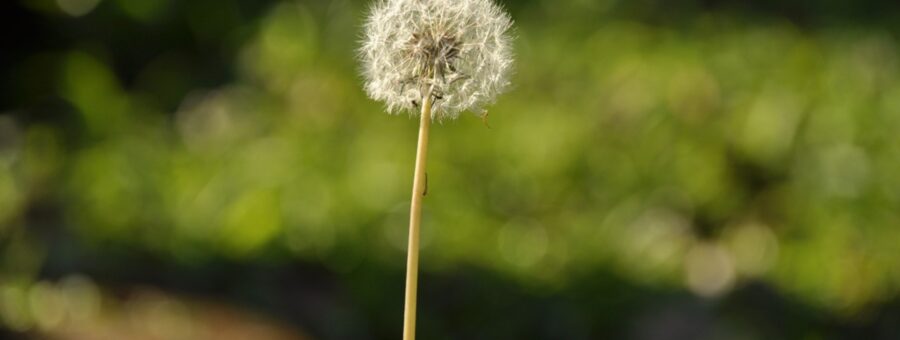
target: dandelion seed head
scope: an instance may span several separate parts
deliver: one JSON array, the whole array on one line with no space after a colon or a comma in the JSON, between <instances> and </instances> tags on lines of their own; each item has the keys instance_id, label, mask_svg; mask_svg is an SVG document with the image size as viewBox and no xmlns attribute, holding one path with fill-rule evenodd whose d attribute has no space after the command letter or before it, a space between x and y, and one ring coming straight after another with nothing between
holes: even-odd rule
<instances>
[{"instance_id":1,"label":"dandelion seed head","mask_svg":"<svg viewBox=\"0 0 900 340\"><path fill-rule=\"evenodd\" d=\"M455 118L463 111L477 112L484 106L492 103L509 85L508 77L513 63L509 31L512 19L492 0L376 0L365 24L365 34L360 51L366 93L372 98L384 102L389 113L409 112L417 115L419 104L429 92L433 95L433 116L439 118Z\"/></svg>"}]
</instances>

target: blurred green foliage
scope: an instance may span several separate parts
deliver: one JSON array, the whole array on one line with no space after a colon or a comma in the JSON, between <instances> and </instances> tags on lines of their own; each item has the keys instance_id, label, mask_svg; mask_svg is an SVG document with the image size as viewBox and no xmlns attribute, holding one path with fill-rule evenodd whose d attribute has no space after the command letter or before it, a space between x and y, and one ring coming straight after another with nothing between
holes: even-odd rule
<instances>
[{"instance_id":1,"label":"blurred green foliage","mask_svg":"<svg viewBox=\"0 0 900 340\"><path fill-rule=\"evenodd\" d=\"M468 265L507 275L536 290L550 293L567 289L570 279L598 267L608 268L638 285L686 290L705 297L718 297L745 283L760 280L815 307L848 316L897 297L900 287L900 148L900 48L892 27L826 25L809 28L775 17L756 18L727 11L699 11L687 19L658 22L631 15L612 1L528 1L510 5L516 24L517 71L513 89L490 110L488 129L475 114L434 126L422 244L422 270L437 273ZM4 287L36 277L44 248L24 231L34 227L31 205L47 201L59 206L61 225L94 248L141 249L173 262L191 264L222 257L243 261L277 258L321 263L338 273L374 265L402 270L416 126L415 118L390 116L363 94L354 57L364 5L362 1L284 1L245 18L245 6L234 1L201 1L182 6L193 45L222 52L213 64L225 63L228 80L218 81L194 60L164 48L140 62L116 60L129 52L112 49L91 32L130 20L151 32L172 26L169 2L107 1L82 18L67 18L51 1L22 2L61 23L86 19L97 25L69 47L30 56L16 67L24 85L31 74L51 80L51 85L35 85L31 96L58 95L49 118L35 115L27 102L16 102L0 115L0 231ZM14 324L17 313L0 312L6 325Z\"/></svg>"}]
</instances>

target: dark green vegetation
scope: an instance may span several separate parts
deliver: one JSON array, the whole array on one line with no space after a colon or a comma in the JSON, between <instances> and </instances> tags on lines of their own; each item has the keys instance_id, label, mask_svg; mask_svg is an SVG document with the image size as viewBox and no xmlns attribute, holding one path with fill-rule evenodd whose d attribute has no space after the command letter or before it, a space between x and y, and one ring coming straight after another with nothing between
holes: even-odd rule
<instances>
[{"instance_id":1,"label":"dark green vegetation","mask_svg":"<svg viewBox=\"0 0 900 340\"><path fill-rule=\"evenodd\" d=\"M594 339L599 338L896 339L900 334L900 70L898 5L879 2L762 1L750 7L725 1L532 1L508 3L517 27L517 70L512 91L489 111L490 130L474 114L433 128L424 224L419 330L422 339ZM72 279L114 298L133 286L150 286L180 295L218 300L283 320L323 339L395 339L400 335L407 206L417 121L388 115L363 94L354 58L364 1L106 1L77 19L59 9L62 2L75 15L89 1L9 0L0 5L3 38L0 56L0 327L14 338L52 331L62 323L52 296L81 296L78 289L51 293Z\"/></svg>"}]
</instances>

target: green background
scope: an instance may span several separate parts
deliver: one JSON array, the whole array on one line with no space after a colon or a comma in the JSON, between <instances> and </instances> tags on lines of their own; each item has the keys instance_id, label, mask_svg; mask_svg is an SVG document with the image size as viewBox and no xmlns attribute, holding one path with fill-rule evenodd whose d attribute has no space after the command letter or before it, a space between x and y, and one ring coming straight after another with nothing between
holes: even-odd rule
<instances>
[{"instance_id":1,"label":"green background","mask_svg":"<svg viewBox=\"0 0 900 340\"><path fill-rule=\"evenodd\" d=\"M474 113L433 125L423 226L419 311L420 339L896 339L900 334L900 65L898 5L883 1L827 2L640 1L534 0L505 3L514 20L516 67L511 90L489 109L487 125ZM200 330L206 310L233 310L267 320L287 333L319 339L395 339L400 338L408 204L417 129L416 117L390 116L365 96L355 57L367 5L365 1L244 1L11 0L1 5L3 38L0 61L0 338L96 339L107 329L128 329L119 337L138 339L207 339ZM133 314L149 327L116 326L120 316Z\"/></svg>"}]
</instances>

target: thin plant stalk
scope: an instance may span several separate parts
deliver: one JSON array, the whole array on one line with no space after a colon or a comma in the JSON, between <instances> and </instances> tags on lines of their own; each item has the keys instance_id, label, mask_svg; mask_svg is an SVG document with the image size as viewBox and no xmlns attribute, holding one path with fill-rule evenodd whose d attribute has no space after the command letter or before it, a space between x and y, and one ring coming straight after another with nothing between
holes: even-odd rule
<instances>
[{"instance_id":1,"label":"thin plant stalk","mask_svg":"<svg viewBox=\"0 0 900 340\"><path fill-rule=\"evenodd\" d=\"M419 258L419 240L422 202L427 190L426 160L430 126L432 119L432 96L430 91L424 98L420 118L420 122L411 202L407 262L406 288L405 297L403 340L415 340L418 266Z\"/></svg>"},{"instance_id":2,"label":"thin plant stalk","mask_svg":"<svg viewBox=\"0 0 900 340\"><path fill-rule=\"evenodd\" d=\"M384 102L389 113L415 112L421 109L417 151L411 200L404 316L403 340L415 340L420 229L422 202L427 190L426 159L430 125L433 119L456 119L464 111L481 112L484 106L493 103L498 95L506 90L509 84L509 74L513 63L511 38L508 32L512 25L510 16L492 0L375 0L365 24L365 37L359 50L367 95L373 99Z\"/></svg>"}]
</instances>

